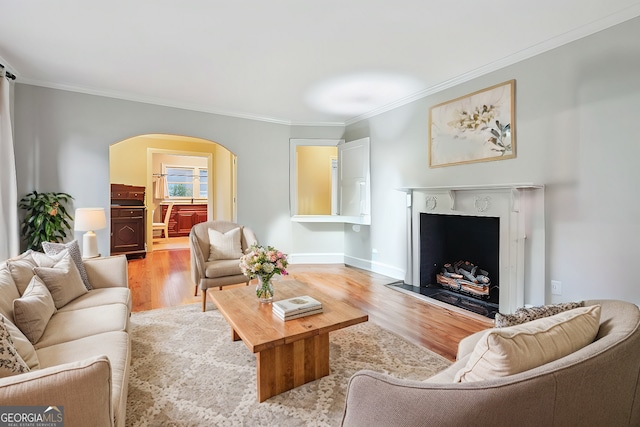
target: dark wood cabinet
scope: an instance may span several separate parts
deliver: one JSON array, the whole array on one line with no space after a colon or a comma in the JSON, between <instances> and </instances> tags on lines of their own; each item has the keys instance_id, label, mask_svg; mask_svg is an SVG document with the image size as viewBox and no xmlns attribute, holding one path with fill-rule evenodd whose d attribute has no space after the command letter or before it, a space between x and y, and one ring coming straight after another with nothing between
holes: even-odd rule
<instances>
[{"instance_id":1,"label":"dark wood cabinet","mask_svg":"<svg viewBox=\"0 0 640 427\"><path fill-rule=\"evenodd\" d=\"M189 236L188 235L192 227L196 224L207 221L207 204L192 204L188 205L174 204L169 219L169 237ZM162 218L164 218L168 205L162 205Z\"/></svg>"},{"instance_id":2,"label":"dark wood cabinet","mask_svg":"<svg viewBox=\"0 0 640 427\"><path fill-rule=\"evenodd\" d=\"M132 206L144 205L145 199L145 187L141 186L134 186L122 184L111 184L111 205Z\"/></svg>"},{"instance_id":3,"label":"dark wood cabinet","mask_svg":"<svg viewBox=\"0 0 640 427\"><path fill-rule=\"evenodd\" d=\"M144 206L145 194L145 187L135 186L131 186L120 184L111 184L111 255L124 254L128 257L137 256L146 257L146 207Z\"/></svg>"}]
</instances>

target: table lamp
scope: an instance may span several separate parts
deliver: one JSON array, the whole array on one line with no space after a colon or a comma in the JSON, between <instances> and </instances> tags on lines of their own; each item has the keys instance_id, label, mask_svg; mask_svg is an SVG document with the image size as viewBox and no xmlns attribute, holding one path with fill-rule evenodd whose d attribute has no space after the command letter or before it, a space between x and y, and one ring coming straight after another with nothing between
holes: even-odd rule
<instances>
[{"instance_id":1,"label":"table lamp","mask_svg":"<svg viewBox=\"0 0 640 427\"><path fill-rule=\"evenodd\" d=\"M79 231L87 231L83 236L83 258L93 258L99 256L97 244L97 239L94 230L106 228L106 218L104 208L79 208L75 210L74 230Z\"/></svg>"}]
</instances>

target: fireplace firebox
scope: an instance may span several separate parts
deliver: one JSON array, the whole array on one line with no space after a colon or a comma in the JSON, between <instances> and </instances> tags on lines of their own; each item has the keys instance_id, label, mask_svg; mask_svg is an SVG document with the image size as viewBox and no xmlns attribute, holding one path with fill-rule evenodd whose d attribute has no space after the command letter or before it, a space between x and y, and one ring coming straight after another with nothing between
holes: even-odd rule
<instances>
[{"instance_id":1,"label":"fireplace firebox","mask_svg":"<svg viewBox=\"0 0 640 427\"><path fill-rule=\"evenodd\" d=\"M420 266L419 289L414 287L413 291L433 299L471 311L492 319L499 310L499 272L500 217L427 213L422 212L420 216L419 244Z\"/></svg>"},{"instance_id":2,"label":"fireplace firebox","mask_svg":"<svg viewBox=\"0 0 640 427\"><path fill-rule=\"evenodd\" d=\"M499 247L500 219L496 217L485 217L465 215L455 215L420 213L420 287L428 287L441 288L498 304L499 300Z\"/></svg>"}]
</instances>

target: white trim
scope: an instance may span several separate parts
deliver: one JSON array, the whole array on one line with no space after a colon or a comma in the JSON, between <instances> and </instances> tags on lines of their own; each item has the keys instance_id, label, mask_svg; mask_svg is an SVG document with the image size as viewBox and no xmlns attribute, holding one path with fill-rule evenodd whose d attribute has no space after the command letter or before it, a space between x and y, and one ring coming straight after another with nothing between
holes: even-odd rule
<instances>
[{"instance_id":1,"label":"white trim","mask_svg":"<svg viewBox=\"0 0 640 427\"><path fill-rule=\"evenodd\" d=\"M288 254L288 260L290 264L344 264L344 253L295 253L293 254Z\"/></svg>"},{"instance_id":2,"label":"white trim","mask_svg":"<svg viewBox=\"0 0 640 427\"><path fill-rule=\"evenodd\" d=\"M345 127L397 108L418 100L469 81L476 78L490 73L567 44L634 18L640 15L640 3L625 9L555 37L539 43L521 51L485 65L481 67L435 85L415 94L396 101L345 121Z\"/></svg>"},{"instance_id":3,"label":"white trim","mask_svg":"<svg viewBox=\"0 0 640 427\"><path fill-rule=\"evenodd\" d=\"M370 111L361 115L348 119L343 122L298 122L242 112L224 111L213 109L205 105L181 102L148 96L127 94L121 92L97 90L21 77L21 83L50 88L131 101L233 117L292 126L313 126L344 127L389 111L463 83L564 45L634 18L640 15L640 4L635 4L629 7L565 33L473 70L430 87L413 95L404 98ZM20 77L20 72L7 61L0 57L4 65L15 75Z\"/></svg>"},{"instance_id":4,"label":"white trim","mask_svg":"<svg viewBox=\"0 0 640 427\"><path fill-rule=\"evenodd\" d=\"M343 264L390 277L399 280L403 280L405 275L405 271L396 267L378 262L350 256L340 253L296 253L292 254L288 254L288 260L290 264Z\"/></svg>"},{"instance_id":5,"label":"white trim","mask_svg":"<svg viewBox=\"0 0 640 427\"><path fill-rule=\"evenodd\" d=\"M390 277L399 280L404 280L405 275L405 271L396 267L378 262L344 255L344 264Z\"/></svg>"},{"instance_id":6,"label":"white trim","mask_svg":"<svg viewBox=\"0 0 640 427\"><path fill-rule=\"evenodd\" d=\"M135 95L114 91L97 90L70 85L56 83L26 78L21 78L20 83L25 84L53 89L123 100L127 101L136 102L200 112L236 118L252 120L284 125L291 126L313 126L342 127L346 126L344 122L297 122L254 114L241 112L225 111L194 103L181 102L148 96L140 95Z\"/></svg>"}]
</instances>

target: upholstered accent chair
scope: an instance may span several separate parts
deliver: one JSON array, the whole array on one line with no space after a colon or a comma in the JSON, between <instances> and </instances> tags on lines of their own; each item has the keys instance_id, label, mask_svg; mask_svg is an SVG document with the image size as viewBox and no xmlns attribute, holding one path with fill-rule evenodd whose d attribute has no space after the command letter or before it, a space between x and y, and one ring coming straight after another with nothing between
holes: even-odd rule
<instances>
[{"instance_id":1,"label":"upholstered accent chair","mask_svg":"<svg viewBox=\"0 0 640 427\"><path fill-rule=\"evenodd\" d=\"M197 296L199 287L202 292L202 312L206 311L207 288L219 287L221 291L223 286L244 283L249 284L249 280L242 272L239 265L241 257L249 246L258 242L255 234L250 228L228 221L210 221L197 224L190 231L189 238L191 261L191 273L195 286L195 295Z\"/></svg>"}]
</instances>

